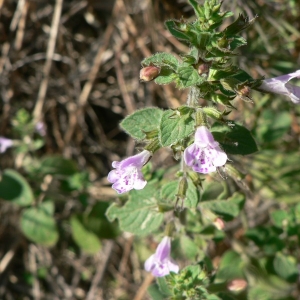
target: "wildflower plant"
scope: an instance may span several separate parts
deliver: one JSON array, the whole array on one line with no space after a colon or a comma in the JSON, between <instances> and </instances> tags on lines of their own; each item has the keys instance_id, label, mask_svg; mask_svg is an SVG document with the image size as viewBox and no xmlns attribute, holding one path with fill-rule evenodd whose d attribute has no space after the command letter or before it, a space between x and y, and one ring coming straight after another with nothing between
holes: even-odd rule
<instances>
[{"instance_id":1,"label":"wildflower plant","mask_svg":"<svg viewBox=\"0 0 300 300\"><path fill-rule=\"evenodd\" d=\"M291 84L291 80L300 76L300 70L273 78L253 77L238 65L239 48L248 44L242 32L252 25L257 17L250 19L241 14L231 23L229 18L235 14L223 10L221 1L215 0L189 1L196 15L193 20L168 20L165 24L171 35L190 49L185 53L172 54L165 52L156 53L142 60L140 74L141 86L151 81L159 85L172 85L187 92L187 98L179 101L181 105L175 108L148 107L135 111L123 120L119 126L138 144L132 156L113 160L106 181L101 176L100 190L94 185L98 172L91 173L83 159L73 160L72 145L63 145L65 135L60 136L56 124L46 123L47 117L32 115L23 108L17 110L6 134L0 137L0 155L5 158L11 154L15 157L6 163L14 167L1 170L0 200L15 206L13 210L18 218L16 230L22 237L19 245L36 243L42 251L47 247L67 245L67 256L72 264L76 254L80 259L102 252L113 252L113 242L106 239L115 239L121 231L138 236L132 244L140 259L145 281L141 285L142 291L155 276L155 281L147 289L152 299L200 299L204 300L231 299L298 299L295 292L299 285L300 209L299 198L299 152L287 153L272 150L274 140L282 137L292 125L299 133L299 126L291 123L297 116L288 111L276 112L263 106L267 97L264 93L278 94L292 105L300 103L300 88ZM84 269L75 267L75 281L66 279L64 285L83 280L67 291L80 291L83 285L92 291L94 284L88 285L85 277L95 272L95 279L99 278L98 266L96 262L86 275ZM267 200L260 208L268 220L260 226L261 216L252 205L260 195L254 195L254 189L273 199L271 209ZM172 166L152 167L163 150L174 161ZM33 288L47 285L37 284L39 270L30 270L34 278ZM123 268L131 243L122 258L122 278L130 267ZM102 196L102 185L111 184L112 190L106 187L107 194ZM247 108L251 107L251 118L245 122ZM35 246L23 255L27 265L27 253L35 253ZM61 142L57 149L53 148L54 137ZM135 269L139 267L139 260L132 256ZM64 157L56 153L66 147ZM251 155L251 166L243 156ZM140 284L142 276L139 271L136 283ZM262 93L260 99L256 98L254 90ZM52 268L52 262L47 257L48 268ZM116 287L106 282L100 286ZM248 214L254 214L250 222ZM288 141L295 140L291 134ZM258 152L258 148L268 150ZM115 201L106 201L113 197Z\"/></svg>"},{"instance_id":2,"label":"wildflower plant","mask_svg":"<svg viewBox=\"0 0 300 300\"><path fill-rule=\"evenodd\" d=\"M234 22L224 28L223 21L234 14L230 12L222 12L222 3L217 0L206 0L202 6L195 0L188 0L195 12L196 17L193 21L179 20L167 20L165 24L171 35L190 48L189 53L181 53L178 57L166 52L157 53L144 59L141 63L140 79L144 82L153 81L158 85L174 84L179 89L188 89L189 93L185 104L175 109L162 109L154 107L141 109L126 117L121 123L121 127L137 142L145 145L145 150L119 163L113 162L113 166L117 169L109 173L108 180L114 183L113 187L119 194L128 192L126 202L121 205L114 202L107 211L107 216L112 221L118 218L121 229L137 235L144 235L159 232L164 225L175 224L174 229L170 234L184 252L198 259L193 266L188 266L179 272L179 266L170 258L171 244L171 237L164 237L154 253L145 261L145 270L150 272L159 279L158 284L163 295L173 299L221 299L235 290L231 282L243 282L243 287L237 291L245 290L248 279L239 270L236 275L230 276L220 283L211 276L212 266L205 254L205 247L197 242L197 237L207 230L221 232L227 222L240 215L244 205L248 188L245 183L241 184L243 175L236 169L232 161L236 155L250 155L258 150L257 145L250 131L240 123L230 117L231 110L236 110L232 101L245 101L254 106L256 101L251 97L252 90L283 94L290 97L294 103L299 103L299 88L288 84L289 79L299 76L299 71L272 79L254 78L232 62L238 54L238 48L248 43L240 33L253 24L256 18L250 19L240 14ZM149 161L150 153L146 150L154 146L154 151L164 147L169 148L174 157L180 162L178 171L169 182L163 179L163 174L150 174L150 166L144 172L148 179L148 184L143 178L141 168ZM204 195L217 188L223 180L224 185L229 176L243 188L235 190L232 195L228 190L215 196L211 202ZM223 227L215 226L215 220L219 220ZM218 179L208 184L207 179ZM133 188L140 191L129 191ZM173 211L172 218L169 211Z\"/></svg>"}]
</instances>

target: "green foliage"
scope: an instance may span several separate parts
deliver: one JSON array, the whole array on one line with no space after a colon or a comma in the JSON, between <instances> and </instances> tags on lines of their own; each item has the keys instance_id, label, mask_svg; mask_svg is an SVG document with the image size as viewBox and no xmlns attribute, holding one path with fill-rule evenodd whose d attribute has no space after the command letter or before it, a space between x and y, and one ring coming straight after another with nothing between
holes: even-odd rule
<instances>
[{"instance_id":1,"label":"green foliage","mask_svg":"<svg viewBox=\"0 0 300 300\"><path fill-rule=\"evenodd\" d=\"M185 113L186 114L181 115L179 111L167 110L163 113L160 124L160 140L162 146L170 146L187 137L193 132L194 128L194 120L191 116L189 112Z\"/></svg>"},{"instance_id":2,"label":"green foliage","mask_svg":"<svg viewBox=\"0 0 300 300\"><path fill-rule=\"evenodd\" d=\"M275 256L273 263L275 272L282 278L290 282L296 282L299 274L299 271L297 266L297 262L295 258L295 257L283 255L282 253L278 252Z\"/></svg>"},{"instance_id":3,"label":"green foliage","mask_svg":"<svg viewBox=\"0 0 300 300\"><path fill-rule=\"evenodd\" d=\"M11 169L7 169L2 173L2 178L0 182L0 198L4 200L9 201L20 206L28 206L34 202L34 196L31 188L26 179L20 174L16 171Z\"/></svg>"},{"instance_id":4,"label":"green foliage","mask_svg":"<svg viewBox=\"0 0 300 300\"><path fill-rule=\"evenodd\" d=\"M134 138L141 140L146 137L146 132L150 132L159 128L160 121L163 115L163 111L157 108L144 108L146 109L139 110L124 119L120 124L123 130L124 130Z\"/></svg>"},{"instance_id":5,"label":"green foliage","mask_svg":"<svg viewBox=\"0 0 300 300\"><path fill-rule=\"evenodd\" d=\"M221 124L215 123L212 128L212 132L215 138L222 146L226 153L231 154L235 154L246 155L251 154L258 151L256 143L251 134L249 130L242 126L233 122L229 122L231 123L226 126Z\"/></svg>"},{"instance_id":6,"label":"green foliage","mask_svg":"<svg viewBox=\"0 0 300 300\"><path fill-rule=\"evenodd\" d=\"M187 64L182 64L178 69L178 75L177 86L182 89L183 88L185 88L193 86L200 84L205 81L205 79L199 75L197 71L194 67Z\"/></svg>"},{"instance_id":7,"label":"green foliage","mask_svg":"<svg viewBox=\"0 0 300 300\"><path fill-rule=\"evenodd\" d=\"M170 54L166 53L157 53L147 58L145 58L141 63L143 67L152 65L160 67L166 67L175 71L176 71L179 64L177 58Z\"/></svg>"},{"instance_id":8,"label":"green foliage","mask_svg":"<svg viewBox=\"0 0 300 300\"><path fill-rule=\"evenodd\" d=\"M45 246L53 246L57 241L59 237L57 228L54 216L54 204L51 200L46 202L42 203L36 207L27 208L23 210L20 220L20 226L22 231L26 237L32 241Z\"/></svg>"},{"instance_id":9,"label":"green foliage","mask_svg":"<svg viewBox=\"0 0 300 300\"><path fill-rule=\"evenodd\" d=\"M88 254L94 254L98 252L100 250L101 246L99 239L96 234L86 228L78 217L74 216L70 219L70 223L72 231L72 236L75 242L81 250L87 253Z\"/></svg>"},{"instance_id":10,"label":"green foliage","mask_svg":"<svg viewBox=\"0 0 300 300\"><path fill-rule=\"evenodd\" d=\"M160 226L163 221L163 214L159 211L156 198L155 199L156 187L157 187L156 182L148 183L147 185L141 192L137 191L131 191L129 199L124 206L120 206L114 203L109 207L106 213L108 219L112 221L118 218L120 227L121 230L131 232L138 235L145 235L153 232Z\"/></svg>"},{"instance_id":11,"label":"green foliage","mask_svg":"<svg viewBox=\"0 0 300 300\"><path fill-rule=\"evenodd\" d=\"M262 142L269 143L279 139L283 137L284 134L288 132L291 126L291 117L289 113L288 112L284 112L274 113L275 112L267 109L265 110L264 110L261 117L261 121L259 125L256 133L259 138Z\"/></svg>"},{"instance_id":12,"label":"green foliage","mask_svg":"<svg viewBox=\"0 0 300 300\"><path fill-rule=\"evenodd\" d=\"M49 174L59 176L59 175L66 176L72 175L76 173L77 169L76 165L73 160L63 158L62 156L56 155L54 156L47 156L42 159L40 163L39 173L44 175Z\"/></svg>"},{"instance_id":13,"label":"green foliage","mask_svg":"<svg viewBox=\"0 0 300 300\"><path fill-rule=\"evenodd\" d=\"M186 197L183 201L183 205L187 208L194 209L196 208L199 201L200 194L198 189L197 188L192 182L191 180L188 180L188 187L186 193ZM178 187L178 183L177 181L173 181L166 184L162 186L161 193L161 199L167 200L171 201L175 199L176 194Z\"/></svg>"},{"instance_id":14,"label":"green foliage","mask_svg":"<svg viewBox=\"0 0 300 300\"><path fill-rule=\"evenodd\" d=\"M245 201L245 197L244 195L239 193L235 193L229 199L225 200L215 200L211 201L201 202L200 207L202 208L211 210L213 213L221 217L226 221L229 221L238 216L244 205Z\"/></svg>"}]
</instances>

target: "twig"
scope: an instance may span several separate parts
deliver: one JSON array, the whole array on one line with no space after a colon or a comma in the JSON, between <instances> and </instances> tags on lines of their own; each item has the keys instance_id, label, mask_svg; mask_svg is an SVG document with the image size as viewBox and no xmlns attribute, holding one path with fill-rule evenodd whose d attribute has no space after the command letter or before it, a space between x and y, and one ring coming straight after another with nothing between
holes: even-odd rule
<instances>
[{"instance_id":1,"label":"twig","mask_svg":"<svg viewBox=\"0 0 300 300\"><path fill-rule=\"evenodd\" d=\"M90 289L87 295L87 296L86 300L92 300L96 299L95 296L96 290L99 285L101 282L109 259L114 245L114 241L110 240L108 240L104 246L104 249L100 251L103 257L103 260L101 260L101 263L97 269L97 271L92 281Z\"/></svg>"},{"instance_id":2,"label":"twig","mask_svg":"<svg viewBox=\"0 0 300 300\"><path fill-rule=\"evenodd\" d=\"M29 6L29 2L28 2L25 0L18 25L18 28L15 41L15 45L14 45L16 50L20 50L22 46L23 39L25 31L26 18Z\"/></svg>"},{"instance_id":3,"label":"twig","mask_svg":"<svg viewBox=\"0 0 300 300\"><path fill-rule=\"evenodd\" d=\"M41 117L43 107L47 90L49 80L49 76L53 57L55 48L61 13L62 10L63 0L56 0L51 27L49 41L47 49L46 57L46 61L43 70L43 78L39 90L36 104L34 109L33 114L35 121L38 121Z\"/></svg>"},{"instance_id":4,"label":"twig","mask_svg":"<svg viewBox=\"0 0 300 300\"><path fill-rule=\"evenodd\" d=\"M33 298L36 300L37 300L41 299L40 286L39 282L37 278L37 271L36 256L36 252L38 251L35 245L34 244L30 244L29 247L28 255L29 261L29 269L33 276L33 283L32 290Z\"/></svg>"},{"instance_id":5,"label":"twig","mask_svg":"<svg viewBox=\"0 0 300 300\"><path fill-rule=\"evenodd\" d=\"M13 258L16 252L16 251L19 246L20 241L18 239L12 246L10 250L4 255L0 262L0 274L2 274L6 269L9 264Z\"/></svg>"},{"instance_id":6,"label":"twig","mask_svg":"<svg viewBox=\"0 0 300 300\"><path fill-rule=\"evenodd\" d=\"M152 282L154 278L152 274L150 273L149 273L144 280L141 286L138 290L133 300L142 300L144 296L147 291L148 288Z\"/></svg>"},{"instance_id":7,"label":"twig","mask_svg":"<svg viewBox=\"0 0 300 300\"><path fill-rule=\"evenodd\" d=\"M132 99L129 95L127 90L126 85L123 74L119 58L120 56L121 49L120 48L116 55L115 60L115 66L117 78L120 90L123 97L124 103L128 114L129 114L133 113L135 109Z\"/></svg>"}]
</instances>

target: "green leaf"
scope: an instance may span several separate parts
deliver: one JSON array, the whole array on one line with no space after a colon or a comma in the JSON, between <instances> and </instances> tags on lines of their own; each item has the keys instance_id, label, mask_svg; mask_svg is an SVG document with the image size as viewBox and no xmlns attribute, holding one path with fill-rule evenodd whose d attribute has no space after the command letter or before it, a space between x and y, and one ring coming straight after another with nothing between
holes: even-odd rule
<instances>
[{"instance_id":1,"label":"green leaf","mask_svg":"<svg viewBox=\"0 0 300 300\"><path fill-rule=\"evenodd\" d=\"M162 146L170 146L187 137L194 131L195 122L193 118L189 114L181 115L176 114L173 110L168 110L163 112L160 125L160 138Z\"/></svg>"},{"instance_id":2,"label":"green leaf","mask_svg":"<svg viewBox=\"0 0 300 300\"><path fill-rule=\"evenodd\" d=\"M158 129L163 112L161 109L155 108L146 108L137 111L132 114L128 116L122 121L120 125L124 131L125 131L134 138L140 140L144 139L146 136L144 132L149 132Z\"/></svg>"},{"instance_id":3,"label":"green leaf","mask_svg":"<svg viewBox=\"0 0 300 300\"><path fill-rule=\"evenodd\" d=\"M178 68L178 73L177 71L178 77L178 87L181 88L185 88L198 84L200 84L205 81L204 77L199 76L199 75L197 71L194 67L190 66L184 64Z\"/></svg>"},{"instance_id":4,"label":"green leaf","mask_svg":"<svg viewBox=\"0 0 300 300\"><path fill-rule=\"evenodd\" d=\"M92 209L88 215L83 215L81 220L84 227L91 232L95 233L99 238L111 239L116 237L119 233L118 227L116 223L112 223L108 221L106 215L105 217L105 213L109 206L109 202L105 202L99 201L94 205Z\"/></svg>"},{"instance_id":5,"label":"green leaf","mask_svg":"<svg viewBox=\"0 0 300 300\"><path fill-rule=\"evenodd\" d=\"M148 294L150 295L151 299L156 300L165 300L165 296L161 293L157 285L155 284L153 284L149 286L147 290Z\"/></svg>"},{"instance_id":6,"label":"green leaf","mask_svg":"<svg viewBox=\"0 0 300 300\"><path fill-rule=\"evenodd\" d=\"M185 255L187 259L191 259L194 260L200 249L199 248L192 239L187 236L183 235L180 238L180 243L183 254Z\"/></svg>"},{"instance_id":7,"label":"green leaf","mask_svg":"<svg viewBox=\"0 0 300 300\"><path fill-rule=\"evenodd\" d=\"M74 161L69 159L66 159L61 156L57 155L52 155L54 156L48 156L42 159L40 166L40 173L44 174L59 175L67 176L75 174L78 170Z\"/></svg>"},{"instance_id":8,"label":"green leaf","mask_svg":"<svg viewBox=\"0 0 300 300\"><path fill-rule=\"evenodd\" d=\"M72 231L72 236L75 242L80 248L83 251L88 254L93 254L97 253L100 249L101 248L101 244L99 239L96 235L96 234L89 230L84 226L82 222L77 216L72 216L74 217L71 217L70 223Z\"/></svg>"},{"instance_id":9,"label":"green leaf","mask_svg":"<svg viewBox=\"0 0 300 300\"><path fill-rule=\"evenodd\" d=\"M280 252L277 252L273 262L274 269L279 276L289 282L295 282L297 279L298 273L299 273L296 260L294 257L285 255Z\"/></svg>"},{"instance_id":10,"label":"green leaf","mask_svg":"<svg viewBox=\"0 0 300 300\"><path fill-rule=\"evenodd\" d=\"M48 201L43 203L37 207L28 208L23 211L20 220L20 226L22 231L27 238L39 244L46 246L53 246L57 241L59 237L57 228L55 220L53 216L54 206L53 202Z\"/></svg>"},{"instance_id":11,"label":"green leaf","mask_svg":"<svg viewBox=\"0 0 300 300\"><path fill-rule=\"evenodd\" d=\"M201 194L201 202L211 200L217 200L220 194L221 195L224 191L224 185L221 183L217 181L209 182L206 179L203 184L203 190Z\"/></svg>"},{"instance_id":12,"label":"green leaf","mask_svg":"<svg viewBox=\"0 0 300 300\"><path fill-rule=\"evenodd\" d=\"M141 235L145 235L150 233L156 230L161 224L163 220L163 214L159 212L157 202L155 195L157 188L155 184L148 183L144 189L140 191L134 191L130 193L130 197L124 206L119 206L114 203L109 207L106 213L107 218L112 221L118 218L121 230L130 232L134 234Z\"/></svg>"},{"instance_id":13,"label":"green leaf","mask_svg":"<svg viewBox=\"0 0 300 300\"><path fill-rule=\"evenodd\" d=\"M157 283L159 287L159 289L163 295L167 296L171 296L173 295L169 287L165 278L166 277L158 277L157 279Z\"/></svg>"},{"instance_id":14,"label":"green leaf","mask_svg":"<svg viewBox=\"0 0 300 300\"><path fill-rule=\"evenodd\" d=\"M247 42L244 38L239 36L235 36L233 39L233 40L230 44L230 50L232 51L239 47L243 46L247 44Z\"/></svg>"},{"instance_id":15,"label":"green leaf","mask_svg":"<svg viewBox=\"0 0 300 300\"><path fill-rule=\"evenodd\" d=\"M157 53L149 57L144 59L141 63L144 66L154 65L158 67L167 67L175 71L176 71L179 63L176 57L171 54L162 52L164 53Z\"/></svg>"},{"instance_id":16,"label":"green leaf","mask_svg":"<svg viewBox=\"0 0 300 300\"><path fill-rule=\"evenodd\" d=\"M250 22L248 17L245 17L241 14L240 14L236 21L235 21L226 28L224 32L225 32L226 36L231 36L236 34L253 24L257 16L255 16L252 20L251 18Z\"/></svg>"},{"instance_id":17,"label":"green leaf","mask_svg":"<svg viewBox=\"0 0 300 300\"><path fill-rule=\"evenodd\" d=\"M199 201L200 195L198 190L189 178L188 180L188 188L186 194L186 198L184 201L183 206L192 209L192 208L196 208ZM176 197L176 195L178 191L178 181L172 181L162 186L160 196L164 201L175 203ZM182 205L180 203L180 201L178 205Z\"/></svg>"},{"instance_id":18,"label":"green leaf","mask_svg":"<svg viewBox=\"0 0 300 300\"><path fill-rule=\"evenodd\" d=\"M184 41L188 42L190 41L190 37L186 34L181 31L177 26L175 21L173 20L169 20L165 22L165 24L170 33L175 37L180 40L184 40Z\"/></svg>"},{"instance_id":19,"label":"green leaf","mask_svg":"<svg viewBox=\"0 0 300 300\"><path fill-rule=\"evenodd\" d=\"M229 122L231 123L230 127L221 124L215 123L211 129L213 135L215 139L219 142L226 153L231 154L239 154L244 155L251 154L258 151L256 143L251 134L249 130L244 127L233 122Z\"/></svg>"},{"instance_id":20,"label":"green leaf","mask_svg":"<svg viewBox=\"0 0 300 300\"><path fill-rule=\"evenodd\" d=\"M169 69L161 69L161 71L158 77L155 78L155 83L161 85L169 84L174 81L178 78L176 73L173 71Z\"/></svg>"},{"instance_id":21,"label":"green leaf","mask_svg":"<svg viewBox=\"0 0 300 300\"><path fill-rule=\"evenodd\" d=\"M257 226L257 227L249 229L246 231L245 236L246 237L252 240L257 246L262 247L265 253L270 255L276 253L276 252L281 250L286 246L280 235L283 231L275 227Z\"/></svg>"},{"instance_id":22,"label":"green leaf","mask_svg":"<svg viewBox=\"0 0 300 300\"><path fill-rule=\"evenodd\" d=\"M279 139L283 137L284 133L285 135L291 127L291 123L292 121L290 113L286 112L274 113L274 111L272 110L264 110L261 117L259 124L257 128L257 136L265 142L272 142Z\"/></svg>"},{"instance_id":23,"label":"green leaf","mask_svg":"<svg viewBox=\"0 0 300 300\"><path fill-rule=\"evenodd\" d=\"M11 169L4 170L0 184L0 198L5 199L3 200L9 201L16 204L20 206L26 206L32 204L34 201L34 196L32 190L30 186L24 177L16 171Z\"/></svg>"},{"instance_id":24,"label":"green leaf","mask_svg":"<svg viewBox=\"0 0 300 300\"><path fill-rule=\"evenodd\" d=\"M198 18L203 17L203 14L200 6L198 2L194 0L188 0L188 1L193 8Z\"/></svg>"},{"instance_id":25,"label":"green leaf","mask_svg":"<svg viewBox=\"0 0 300 300\"><path fill-rule=\"evenodd\" d=\"M271 213L271 219L273 223L276 227L281 228L285 225L287 225L288 221L289 221L290 217L287 211L281 210L276 210Z\"/></svg>"},{"instance_id":26,"label":"green leaf","mask_svg":"<svg viewBox=\"0 0 300 300\"><path fill-rule=\"evenodd\" d=\"M229 250L223 254L216 276L215 283L226 282L227 282L233 279L239 278L243 278L244 274L243 269L244 263L239 254L231 250Z\"/></svg>"},{"instance_id":27,"label":"green leaf","mask_svg":"<svg viewBox=\"0 0 300 300\"><path fill-rule=\"evenodd\" d=\"M229 221L238 216L244 205L245 201L245 196L242 194L235 192L232 197L227 199L228 200L217 200L202 202L200 203L200 207L202 208L211 210L212 212L221 217L226 221Z\"/></svg>"}]
</instances>

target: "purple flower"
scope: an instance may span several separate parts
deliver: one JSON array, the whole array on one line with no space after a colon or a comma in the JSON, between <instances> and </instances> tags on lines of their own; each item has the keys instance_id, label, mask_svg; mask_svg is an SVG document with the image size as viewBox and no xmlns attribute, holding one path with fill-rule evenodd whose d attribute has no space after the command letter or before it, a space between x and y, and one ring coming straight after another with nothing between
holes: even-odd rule
<instances>
[{"instance_id":1,"label":"purple flower","mask_svg":"<svg viewBox=\"0 0 300 300\"><path fill-rule=\"evenodd\" d=\"M225 164L227 160L227 156L225 152L219 147L219 143L214 140L213 136L206 126L201 126L196 129L195 135L195 139L194 143L185 149L184 154L184 159L186 164L191 167L196 172L207 174L208 173L216 171L216 168Z\"/></svg>"},{"instance_id":2,"label":"purple flower","mask_svg":"<svg viewBox=\"0 0 300 300\"><path fill-rule=\"evenodd\" d=\"M300 104L300 87L289 84L288 82L295 77L300 78L300 70L295 71L295 72L281 76L265 80L263 82L258 88L260 90L273 93L281 94L290 97L291 101L295 103L296 104Z\"/></svg>"},{"instance_id":3,"label":"purple flower","mask_svg":"<svg viewBox=\"0 0 300 300\"><path fill-rule=\"evenodd\" d=\"M139 190L144 188L147 182L144 179L141 170L144 164L146 164L152 155L148 150L145 150L140 153L136 155L127 158L120 162L115 161L112 163L112 167L117 168L109 173L107 178L109 182L113 183L112 188L116 190L119 194L127 192L133 189Z\"/></svg>"},{"instance_id":4,"label":"purple flower","mask_svg":"<svg viewBox=\"0 0 300 300\"><path fill-rule=\"evenodd\" d=\"M3 137L0 137L0 153L4 153L8 148L12 147L13 143L13 140Z\"/></svg>"},{"instance_id":5,"label":"purple flower","mask_svg":"<svg viewBox=\"0 0 300 300\"><path fill-rule=\"evenodd\" d=\"M167 275L171 272L178 273L179 271L179 266L170 258L171 244L171 238L167 236L165 236L159 244L156 250L155 254L151 255L145 262L144 267L146 271L151 272L152 272L153 276L158 277L162 277Z\"/></svg>"},{"instance_id":6,"label":"purple flower","mask_svg":"<svg viewBox=\"0 0 300 300\"><path fill-rule=\"evenodd\" d=\"M38 121L35 125L35 129L37 133L41 136L45 136L46 134L46 130L45 125L42 121Z\"/></svg>"}]
</instances>

